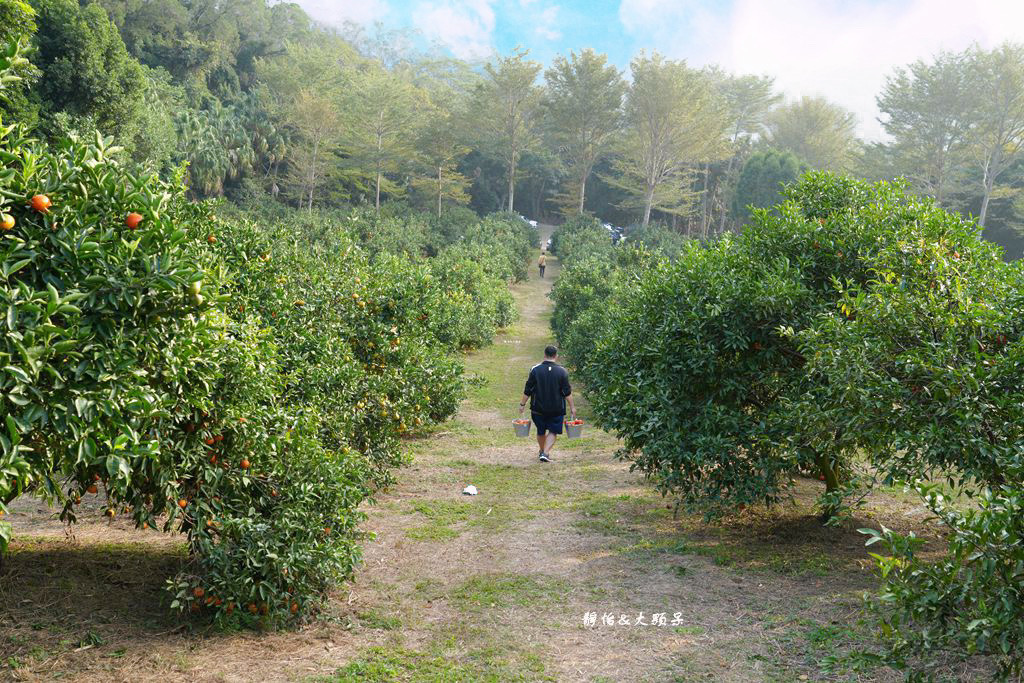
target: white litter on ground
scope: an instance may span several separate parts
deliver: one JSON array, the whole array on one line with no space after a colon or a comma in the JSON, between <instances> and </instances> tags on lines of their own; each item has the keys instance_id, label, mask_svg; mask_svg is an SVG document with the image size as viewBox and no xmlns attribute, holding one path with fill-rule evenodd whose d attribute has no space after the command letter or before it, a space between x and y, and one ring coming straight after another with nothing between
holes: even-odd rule
<instances>
[{"instance_id":1,"label":"white litter on ground","mask_svg":"<svg viewBox=\"0 0 1024 683\"><path fill-rule=\"evenodd\" d=\"M463 495L477 495L478 491L476 487L472 485L468 485L463 491Z\"/></svg>"}]
</instances>

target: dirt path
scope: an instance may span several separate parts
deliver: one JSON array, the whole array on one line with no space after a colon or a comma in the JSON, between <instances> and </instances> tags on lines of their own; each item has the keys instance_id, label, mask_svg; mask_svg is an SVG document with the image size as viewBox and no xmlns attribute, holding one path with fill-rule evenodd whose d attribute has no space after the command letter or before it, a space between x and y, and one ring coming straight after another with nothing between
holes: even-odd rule
<instances>
[{"instance_id":1,"label":"dirt path","mask_svg":"<svg viewBox=\"0 0 1024 683\"><path fill-rule=\"evenodd\" d=\"M511 428L526 373L550 340L548 291L560 268L551 257L546 280L532 279L513 288L522 317L491 346L468 357L468 372L478 379L459 417L436 434L413 443L414 462L368 512L367 529L377 536L365 545L365 564L350 587L336 596L326 619L295 632L268 634L198 634L183 630L159 605L162 579L180 556L180 545L165 537L146 536L93 519L80 526L77 548L69 549L59 528L35 502L20 503L13 520L18 534L10 570L0 587L0 679L37 680L73 675L76 680L141 680L526 681L779 681L833 679L819 671L817 661L860 637L851 623L859 591L870 586L861 536L849 531L822 530L802 504L776 512L750 511L711 528L688 516L674 519L664 500L613 456L618 444L609 435L591 430L582 440L558 442L552 464L538 463L534 440L515 440ZM883 671L841 680L887 680ZM460 495L468 483L480 489L476 497ZM809 498L818 482L801 482Z\"/></svg>"}]
</instances>

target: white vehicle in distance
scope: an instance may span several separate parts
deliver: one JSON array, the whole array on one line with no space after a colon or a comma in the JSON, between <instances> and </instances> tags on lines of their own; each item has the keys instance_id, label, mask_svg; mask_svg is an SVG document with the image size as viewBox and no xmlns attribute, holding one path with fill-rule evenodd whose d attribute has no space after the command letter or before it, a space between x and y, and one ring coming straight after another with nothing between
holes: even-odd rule
<instances>
[{"instance_id":1,"label":"white vehicle in distance","mask_svg":"<svg viewBox=\"0 0 1024 683\"><path fill-rule=\"evenodd\" d=\"M538 227L538 221L529 219L519 213L518 217L522 220L530 225L531 227L536 228Z\"/></svg>"}]
</instances>

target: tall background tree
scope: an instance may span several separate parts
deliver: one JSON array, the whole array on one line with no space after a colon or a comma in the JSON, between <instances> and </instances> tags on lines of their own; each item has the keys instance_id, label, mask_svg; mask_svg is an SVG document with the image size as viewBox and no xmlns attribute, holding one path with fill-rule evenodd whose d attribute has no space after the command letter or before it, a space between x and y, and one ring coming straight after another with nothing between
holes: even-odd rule
<instances>
[{"instance_id":1,"label":"tall background tree","mask_svg":"<svg viewBox=\"0 0 1024 683\"><path fill-rule=\"evenodd\" d=\"M631 62L632 82L625 103L625 130L613 167L615 175L610 177L612 182L626 191L632 198L632 204L642 209L641 225L647 226L653 209L671 213L687 210L695 196L687 181L696 164L725 155L725 134L728 123L726 109L705 75L688 67L685 63L664 59L660 54L638 56Z\"/></svg>"},{"instance_id":2,"label":"tall background tree","mask_svg":"<svg viewBox=\"0 0 1024 683\"><path fill-rule=\"evenodd\" d=\"M145 72L140 64L128 54L117 28L99 4L80 5L72 0L35 0L38 30L34 39L38 48L32 60L41 73L31 92L51 129L60 113L72 118L72 126L88 127L90 122L107 135L113 135L125 145L139 134L139 126L143 117L144 95L147 85Z\"/></svg>"},{"instance_id":3,"label":"tall background tree","mask_svg":"<svg viewBox=\"0 0 1024 683\"><path fill-rule=\"evenodd\" d=\"M441 218L444 200L464 205L469 199L468 188L471 180L458 171L458 163L471 149L465 142L465 114L452 108L456 103L453 98L436 97L426 115L426 124L421 127L416 146L418 160L423 172L416 175L413 180L413 187L433 198L438 218Z\"/></svg>"},{"instance_id":4,"label":"tall background tree","mask_svg":"<svg viewBox=\"0 0 1024 683\"><path fill-rule=\"evenodd\" d=\"M398 187L389 176L409 167L415 156L415 142L418 129L422 124L427 101L424 93L409 82L407 74L400 72L389 72L375 64L368 64L351 72L346 86L342 111L342 149L349 165L366 175L373 187L375 209L380 212L382 190L394 194Z\"/></svg>"},{"instance_id":5,"label":"tall background tree","mask_svg":"<svg viewBox=\"0 0 1024 683\"><path fill-rule=\"evenodd\" d=\"M766 136L768 117L771 111L782 99L782 94L775 91L774 78L770 76L717 74L715 81L717 89L727 105L730 122L729 137L731 151L723 174L724 188L718 219L718 229L721 233L726 227L729 204L725 196L728 190L736 187L737 179L736 174L751 151L754 142Z\"/></svg>"},{"instance_id":6,"label":"tall background tree","mask_svg":"<svg viewBox=\"0 0 1024 683\"><path fill-rule=\"evenodd\" d=\"M542 67L539 63L527 59L528 51L517 47L508 57L499 57L485 66L486 79L478 86L475 96L474 108L483 138L481 142L503 161L507 175L507 210L514 211L516 171L522 154L535 143L539 120L542 91L536 82Z\"/></svg>"},{"instance_id":7,"label":"tall background tree","mask_svg":"<svg viewBox=\"0 0 1024 683\"><path fill-rule=\"evenodd\" d=\"M1024 148L1024 45L1005 43L992 51L986 51L976 48L970 51L972 62L971 76L975 79L978 98L978 121L972 130L971 143L974 157L980 169L983 195L978 220L980 226L985 227L990 202L997 190L997 183L1006 171L1019 159ZM1005 189L1002 196L1008 196Z\"/></svg>"},{"instance_id":8,"label":"tall background tree","mask_svg":"<svg viewBox=\"0 0 1024 683\"><path fill-rule=\"evenodd\" d=\"M732 213L741 223L751 219L748 207L759 208L771 207L784 202L783 187L793 183L809 168L792 153L769 148L752 153L740 171L733 197Z\"/></svg>"},{"instance_id":9,"label":"tall background tree","mask_svg":"<svg viewBox=\"0 0 1024 683\"><path fill-rule=\"evenodd\" d=\"M621 108L626 86L621 74L614 66L607 64L607 57L585 48L579 55L572 51L568 58L558 55L545 73L547 126L550 132L549 137L568 166L572 184L569 189L575 192L574 202L568 207L571 213L583 214L585 205L586 185L595 164L608 150L611 138L619 129L621 122Z\"/></svg>"},{"instance_id":10,"label":"tall background tree","mask_svg":"<svg viewBox=\"0 0 1024 683\"><path fill-rule=\"evenodd\" d=\"M853 113L821 97L805 97L793 102L787 103L774 110L769 118L769 131L768 140L773 147L791 152L814 169L839 171L848 169L856 153L856 118Z\"/></svg>"},{"instance_id":11,"label":"tall background tree","mask_svg":"<svg viewBox=\"0 0 1024 683\"><path fill-rule=\"evenodd\" d=\"M961 165L976 121L979 102L977 86L972 77L968 55L942 52L931 62L917 61L904 68L898 68L887 78L884 89L877 99L877 105L883 116L880 122L893 141L889 146L899 171L909 179L916 190L933 196L940 205L945 205L951 188L955 184L957 168Z\"/></svg>"}]
</instances>

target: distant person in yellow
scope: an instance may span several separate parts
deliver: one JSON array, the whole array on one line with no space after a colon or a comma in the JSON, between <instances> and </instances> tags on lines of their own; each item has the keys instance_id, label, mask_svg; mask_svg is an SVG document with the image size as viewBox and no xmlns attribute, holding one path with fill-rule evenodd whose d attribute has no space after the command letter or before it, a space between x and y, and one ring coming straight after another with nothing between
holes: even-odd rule
<instances>
[{"instance_id":1,"label":"distant person in yellow","mask_svg":"<svg viewBox=\"0 0 1024 683\"><path fill-rule=\"evenodd\" d=\"M545 271L546 263L546 258L545 253L543 249L539 257L538 264L540 278L543 279Z\"/></svg>"}]
</instances>

